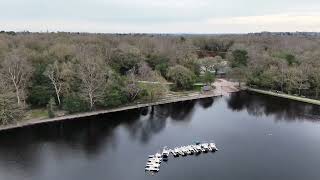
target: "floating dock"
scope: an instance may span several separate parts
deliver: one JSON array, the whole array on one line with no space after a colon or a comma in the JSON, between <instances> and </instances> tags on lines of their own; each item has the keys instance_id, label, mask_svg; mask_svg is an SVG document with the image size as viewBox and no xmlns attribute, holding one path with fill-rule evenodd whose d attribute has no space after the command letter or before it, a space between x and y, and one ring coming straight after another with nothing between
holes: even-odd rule
<instances>
[{"instance_id":1,"label":"floating dock","mask_svg":"<svg viewBox=\"0 0 320 180\"><path fill-rule=\"evenodd\" d=\"M215 144L216 143L209 142L211 143L198 143L190 145L178 147L172 148L174 149L169 149L165 146L162 150L162 153L157 153L153 155L149 155L148 158L145 168L145 171L155 172L159 172L160 170L160 165L162 161L167 161L171 153L174 157L175 157L191 155L196 154L219 151L218 150L218 149Z\"/></svg>"}]
</instances>

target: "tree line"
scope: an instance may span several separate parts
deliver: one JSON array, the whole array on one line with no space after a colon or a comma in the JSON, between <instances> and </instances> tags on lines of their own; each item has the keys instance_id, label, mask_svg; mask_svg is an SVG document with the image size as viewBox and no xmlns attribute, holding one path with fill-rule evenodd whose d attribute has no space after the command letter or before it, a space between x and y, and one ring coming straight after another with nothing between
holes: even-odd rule
<instances>
[{"instance_id":1,"label":"tree line","mask_svg":"<svg viewBox=\"0 0 320 180\"><path fill-rule=\"evenodd\" d=\"M243 81L246 81L247 85L252 87L300 96L304 96L316 99L319 99L320 83L320 56L319 51L320 40L317 38L313 38L282 36L265 35L263 36L242 36L238 37L236 42L231 49L230 54L233 54L230 59L231 65L234 68L232 74ZM235 63L231 61L236 60Z\"/></svg>"},{"instance_id":2,"label":"tree line","mask_svg":"<svg viewBox=\"0 0 320 180\"><path fill-rule=\"evenodd\" d=\"M319 58L318 54L319 40L307 38L241 35L223 35L219 36L199 35L187 35L183 36L173 35L121 34L92 34L70 33L0 33L0 120L2 124L12 123L25 117L27 110L35 108L47 108L50 117L54 116L56 111L64 111L68 113L74 113L119 106L130 103L156 100L167 94L169 90L181 91L193 89L193 83L201 82L211 85L217 75L225 75L230 78L244 82L253 87L273 90L319 98L320 81L319 72ZM167 81L174 83L168 88ZM140 83L145 81L161 83Z\"/></svg>"},{"instance_id":3,"label":"tree line","mask_svg":"<svg viewBox=\"0 0 320 180\"><path fill-rule=\"evenodd\" d=\"M138 35L115 35L93 34L53 33L17 33L11 34L1 33L0 38L0 64L1 96L0 104L1 110L0 119L3 124L7 124L23 118L27 110L34 108L47 108L50 116L53 117L56 110L72 113L89 111L101 108L114 107L129 103L147 101L153 101L160 98L168 92L170 88L174 90L191 90L193 83L201 79L196 48L191 39L187 40L180 37L168 36ZM166 86L166 81L174 81L173 87ZM140 83L140 81L159 82L157 83ZM214 75L210 74L212 81Z\"/></svg>"}]
</instances>

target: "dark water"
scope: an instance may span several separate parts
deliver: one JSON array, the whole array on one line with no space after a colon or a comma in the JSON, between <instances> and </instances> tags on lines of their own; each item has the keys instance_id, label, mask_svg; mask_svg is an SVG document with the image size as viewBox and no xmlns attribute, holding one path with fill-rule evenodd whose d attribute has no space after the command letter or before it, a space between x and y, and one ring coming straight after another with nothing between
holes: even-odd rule
<instances>
[{"instance_id":1,"label":"dark water","mask_svg":"<svg viewBox=\"0 0 320 180\"><path fill-rule=\"evenodd\" d=\"M123 112L73 121L68 121L13 130L0 133L0 180L127 180L162 179L185 180L193 179L210 180L214 179L225 180L268 180L272 179L291 180L320 180L320 106L314 106L287 100L261 95L240 92L227 97L209 99L157 106L153 109L143 109ZM167 163L162 163L160 172L153 176L144 173L144 167L147 155L154 153L165 145L171 147L189 144L197 140L214 140L220 150L219 152L181 158L175 158L171 157Z\"/></svg>"}]
</instances>

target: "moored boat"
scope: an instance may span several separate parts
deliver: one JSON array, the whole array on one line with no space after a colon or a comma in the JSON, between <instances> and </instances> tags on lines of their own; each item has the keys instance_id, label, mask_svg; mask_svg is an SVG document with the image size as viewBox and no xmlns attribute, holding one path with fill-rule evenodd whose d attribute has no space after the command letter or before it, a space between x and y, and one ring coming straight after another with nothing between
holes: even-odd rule
<instances>
[{"instance_id":1,"label":"moored boat","mask_svg":"<svg viewBox=\"0 0 320 180\"><path fill-rule=\"evenodd\" d=\"M183 156L186 156L187 155L184 151L182 147L180 147L179 150L179 154Z\"/></svg>"},{"instance_id":2,"label":"moored boat","mask_svg":"<svg viewBox=\"0 0 320 180\"><path fill-rule=\"evenodd\" d=\"M170 153L175 157L178 157L179 155L184 156L194 154L198 155L199 154L202 152L206 152L210 151L213 152L218 150L218 149L215 144L216 143L200 143L198 142L195 144L185 146L177 147L173 149L169 149L166 147L165 146L159 154L159 152L153 155L149 155L148 158L145 168L146 171L158 172L160 169L160 163L163 161L167 161L169 157Z\"/></svg>"},{"instance_id":3,"label":"moored boat","mask_svg":"<svg viewBox=\"0 0 320 180\"><path fill-rule=\"evenodd\" d=\"M205 153L209 151L208 147L208 143L205 143L201 144L201 146L204 153L205 151Z\"/></svg>"},{"instance_id":4,"label":"moored boat","mask_svg":"<svg viewBox=\"0 0 320 180\"><path fill-rule=\"evenodd\" d=\"M200 152L202 152L202 148L201 145L196 145L197 150Z\"/></svg>"},{"instance_id":5,"label":"moored boat","mask_svg":"<svg viewBox=\"0 0 320 180\"><path fill-rule=\"evenodd\" d=\"M213 150L214 151L218 151L218 149L215 144L216 143L209 143L209 145Z\"/></svg>"},{"instance_id":6,"label":"moored boat","mask_svg":"<svg viewBox=\"0 0 320 180\"><path fill-rule=\"evenodd\" d=\"M192 145L191 145L187 146L187 147L191 154L194 154L195 152L193 148L192 149Z\"/></svg>"},{"instance_id":7,"label":"moored boat","mask_svg":"<svg viewBox=\"0 0 320 180\"><path fill-rule=\"evenodd\" d=\"M186 155L191 155L191 153L189 149L187 148L189 147L183 146L183 149L184 153L188 154Z\"/></svg>"},{"instance_id":8,"label":"moored boat","mask_svg":"<svg viewBox=\"0 0 320 180\"><path fill-rule=\"evenodd\" d=\"M166 157L167 158L168 157L170 152L167 148L168 147L164 147L162 153L162 157Z\"/></svg>"},{"instance_id":9,"label":"moored boat","mask_svg":"<svg viewBox=\"0 0 320 180\"><path fill-rule=\"evenodd\" d=\"M179 155L179 153L176 147L174 150L171 150L171 154L172 153L174 157L178 157Z\"/></svg>"},{"instance_id":10,"label":"moored boat","mask_svg":"<svg viewBox=\"0 0 320 180\"><path fill-rule=\"evenodd\" d=\"M148 159L148 162L153 163L159 163L160 164L161 163L161 159L155 158L151 159Z\"/></svg>"},{"instance_id":11,"label":"moored boat","mask_svg":"<svg viewBox=\"0 0 320 180\"><path fill-rule=\"evenodd\" d=\"M147 167L151 167L160 168L160 164L152 163L147 163L146 165L146 169Z\"/></svg>"},{"instance_id":12,"label":"moored boat","mask_svg":"<svg viewBox=\"0 0 320 180\"><path fill-rule=\"evenodd\" d=\"M145 170L148 171L152 171L157 172L161 169L154 167L146 167Z\"/></svg>"}]
</instances>

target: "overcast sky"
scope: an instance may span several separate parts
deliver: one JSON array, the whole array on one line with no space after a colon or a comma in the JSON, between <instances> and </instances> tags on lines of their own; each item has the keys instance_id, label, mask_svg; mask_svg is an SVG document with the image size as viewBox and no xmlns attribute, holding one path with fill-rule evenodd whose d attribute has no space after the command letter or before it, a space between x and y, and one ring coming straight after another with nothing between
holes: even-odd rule
<instances>
[{"instance_id":1,"label":"overcast sky","mask_svg":"<svg viewBox=\"0 0 320 180\"><path fill-rule=\"evenodd\" d=\"M0 0L0 30L29 31L59 31L117 33L115 32L127 33L131 32L136 33L242 33L262 31L320 31L320 0Z\"/></svg>"}]
</instances>

